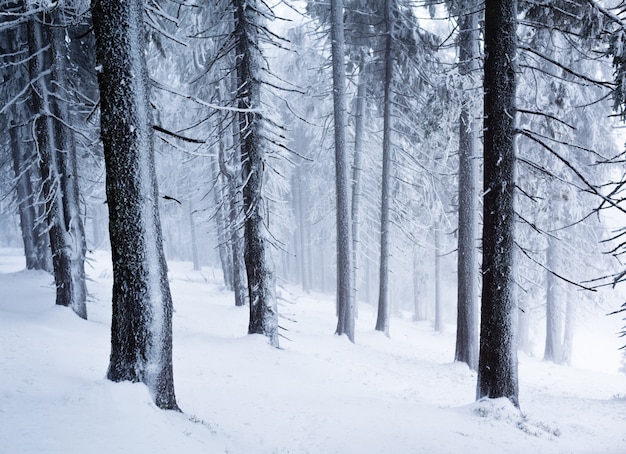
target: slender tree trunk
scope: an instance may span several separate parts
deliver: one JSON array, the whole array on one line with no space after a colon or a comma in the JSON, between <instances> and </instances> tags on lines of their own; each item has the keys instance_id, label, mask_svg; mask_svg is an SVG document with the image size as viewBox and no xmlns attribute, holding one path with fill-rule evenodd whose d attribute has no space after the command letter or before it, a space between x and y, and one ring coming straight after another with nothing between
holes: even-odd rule
<instances>
[{"instance_id":1,"label":"slender tree trunk","mask_svg":"<svg viewBox=\"0 0 626 454\"><path fill-rule=\"evenodd\" d=\"M475 115L470 101L462 103L459 124L459 162L458 221L458 261L457 265L458 283L456 347L455 360L466 363L472 370L476 370L478 365L478 302L477 298L478 268L476 245L476 210L477 206L476 177L476 160L475 151L478 127L474 119ZM472 77L472 72L477 69L479 57L478 40L478 13L470 12L460 15L458 41L459 52L459 72L466 77Z\"/></svg>"},{"instance_id":2,"label":"slender tree trunk","mask_svg":"<svg viewBox=\"0 0 626 454\"><path fill-rule=\"evenodd\" d=\"M345 59L345 48L343 14L343 0L331 0L331 42L333 77L334 133L335 143L336 204L337 216L336 220L337 236L337 295L338 321L336 334L341 335L346 334L351 342L355 342L355 316L354 303L352 299L352 277L351 232L348 154L346 148L346 92Z\"/></svg>"},{"instance_id":3,"label":"slender tree trunk","mask_svg":"<svg viewBox=\"0 0 626 454\"><path fill-rule=\"evenodd\" d=\"M311 292L311 275L309 267L310 262L308 256L307 242L308 220L305 214L305 196L303 188L303 182L301 166L297 166L295 173L294 194L296 209L296 214L298 219L297 238L299 245L299 259L301 274L301 281L303 290L306 294Z\"/></svg>"},{"instance_id":4,"label":"slender tree trunk","mask_svg":"<svg viewBox=\"0 0 626 454\"><path fill-rule=\"evenodd\" d=\"M41 242L37 235L44 233L44 237L48 236L44 232L39 232L36 225L38 221L35 204L35 199L29 163L25 156L24 144L20 137L19 131L17 126L8 126L10 138L10 146L12 155L13 165L16 181L15 186L16 190L22 236L26 261L26 268L51 271L51 258L49 252L49 244L47 257L50 257L50 263L46 258L46 254L42 253L39 249Z\"/></svg>"},{"instance_id":5,"label":"slender tree trunk","mask_svg":"<svg viewBox=\"0 0 626 454\"><path fill-rule=\"evenodd\" d=\"M485 0L485 17L484 110L484 156L483 239L481 323L477 394L478 399L485 397L492 398L506 397L515 405L519 407L517 361L516 330L517 305L514 299L513 269L514 265L514 218L516 83L517 18L517 0Z\"/></svg>"},{"instance_id":6,"label":"slender tree trunk","mask_svg":"<svg viewBox=\"0 0 626 454\"><path fill-rule=\"evenodd\" d=\"M566 304L565 322L564 331L563 344L561 360L561 364L571 365L573 352L573 343L575 326L576 316L576 304L574 299L570 296L568 296Z\"/></svg>"},{"instance_id":7,"label":"slender tree trunk","mask_svg":"<svg viewBox=\"0 0 626 454\"><path fill-rule=\"evenodd\" d=\"M113 265L113 313L111 339L111 353L107 376L112 381L129 381L146 383L158 408L178 410L174 392L172 358L172 303L163 248L162 234L158 208L158 197L149 96L149 78L144 55L145 37L142 0L93 0L92 7L101 102L101 134L103 143L106 169L106 190L109 209L109 227Z\"/></svg>"},{"instance_id":8,"label":"slender tree trunk","mask_svg":"<svg viewBox=\"0 0 626 454\"><path fill-rule=\"evenodd\" d=\"M221 266L223 274L223 279L224 285L227 290L233 290L233 269L232 256L229 245L229 240L227 232L228 228L228 223L225 217L226 206L227 202L225 194L225 189L219 174L217 161L213 161L211 166L212 170L212 176L215 183L213 187L213 195L216 208L215 219L217 230L217 247ZM221 148L223 138L219 139Z\"/></svg>"},{"instance_id":9,"label":"slender tree trunk","mask_svg":"<svg viewBox=\"0 0 626 454\"><path fill-rule=\"evenodd\" d=\"M87 318L86 303L87 296L86 279L84 265L87 248L84 227L80 210L80 195L76 143L73 130L57 120L55 124L59 155L60 187L63 196L62 200L65 224L64 228L69 234L68 238L72 243L70 261L72 281L74 286L73 305L74 310L83 318ZM59 118L64 120L68 124L72 122L68 102L65 98L67 93L60 91L69 86L68 82L66 29L60 25L66 22L61 9L56 9L54 15L56 24L50 28L50 35L54 60L54 69L53 73L57 88L54 103L58 109Z\"/></svg>"},{"instance_id":10,"label":"slender tree trunk","mask_svg":"<svg viewBox=\"0 0 626 454\"><path fill-rule=\"evenodd\" d=\"M440 223L439 221L435 227L434 237L435 235L435 250L434 248L435 256L435 307L434 330L439 333L443 333L443 317L442 296L441 285L442 287L441 252L441 240Z\"/></svg>"},{"instance_id":11,"label":"slender tree trunk","mask_svg":"<svg viewBox=\"0 0 626 454\"><path fill-rule=\"evenodd\" d=\"M195 222L194 217L193 201L189 200L187 204L188 215L191 241L191 248L193 268L194 271L199 271L201 267L199 256L199 252L197 235Z\"/></svg>"},{"instance_id":12,"label":"slender tree trunk","mask_svg":"<svg viewBox=\"0 0 626 454\"><path fill-rule=\"evenodd\" d=\"M382 155L382 180L381 203L381 215L380 266L378 312L376 324L376 330L384 332L389 337L389 245L390 211L391 166L392 160L392 87L393 70L392 49L392 26L391 22L392 8L392 0L386 0L384 17L386 29L384 63L385 63L384 90L383 144Z\"/></svg>"},{"instance_id":13,"label":"slender tree trunk","mask_svg":"<svg viewBox=\"0 0 626 454\"><path fill-rule=\"evenodd\" d=\"M84 267L84 237L80 217L76 220L73 215L79 210L77 206L69 205L77 203L68 180L77 176L70 174L72 166L68 161L72 152L63 148L69 144L63 137L63 125L58 123L63 116L51 91L52 80L55 74L53 50L59 51L59 43L51 43L57 35L49 31L43 24L52 20L47 15L44 21L44 12L32 16L28 23L28 39L31 58L29 67L32 84L31 98L34 114L34 127L39 166L43 185L51 248L56 290L56 304L69 307L82 318L87 318ZM63 82L62 78L56 82L61 85Z\"/></svg>"},{"instance_id":14,"label":"slender tree trunk","mask_svg":"<svg viewBox=\"0 0 626 454\"><path fill-rule=\"evenodd\" d=\"M353 279L352 277L353 291L352 300L355 306L355 312L358 311L358 304L357 297L359 278L359 256L360 216L361 189L362 157L363 139L365 130L364 125L366 101L367 83L367 65L364 60L366 59L365 52L361 52L361 60L357 92L355 119L355 142L352 173L352 203L351 207L352 225L352 245L353 267Z\"/></svg>"},{"instance_id":15,"label":"slender tree trunk","mask_svg":"<svg viewBox=\"0 0 626 454\"><path fill-rule=\"evenodd\" d=\"M263 192L265 151L262 136L262 116L258 111L261 107L261 84L260 80L263 60L259 46L259 33L262 5L254 0L234 0L236 49L237 93L238 107L242 110L239 115L241 161L244 181L243 192L243 210L245 214L245 243L244 258L247 274L250 311L249 334L263 334L268 338L271 345L278 347L278 315L275 291L275 278L269 250L264 209Z\"/></svg>"},{"instance_id":16,"label":"slender tree trunk","mask_svg":"<svg viewBox=\"0 0 626 454\"><path fill-rule=\"evenodd\" d=\"M558 291L558 284L557 279L554 274L558 261L557 245L555 244L558 240L550 236L547 241L548 245L546 251L546 334L544 354L544 360L557 363L561 362L562 319Z\"/></svg>"},{"instance_id":17,"label":"slender tree trunk","mask_svg":"<svg viewBox=\"0 0 626 454\"><path fill-rule=\"evenodd\" d=\"M227 195L226 199L228 210L228 221L225 226L224 232L228 234L228 242L230 246L230 262L232 278L232 289L234 293L235 301L235 306L244 306L246 302L245 297L245 289L242 244L239 232L239 212L238 187L240 183L240 167L237 165L231 166L227 163L225 142L225 138L222 137L219 144L219 165L220 171L226 180ZM240 150L235 145L234 150ZM224 117L221 122L228 120ZM239 158L238 152L236 157ZM221 97L226 98L222 94Z\"/></svg>"}]
</instances>

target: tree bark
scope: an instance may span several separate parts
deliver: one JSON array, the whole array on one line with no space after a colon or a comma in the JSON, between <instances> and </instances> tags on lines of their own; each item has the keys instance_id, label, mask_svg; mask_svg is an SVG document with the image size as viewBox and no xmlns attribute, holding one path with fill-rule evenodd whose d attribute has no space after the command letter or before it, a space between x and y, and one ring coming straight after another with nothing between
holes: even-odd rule
<instances>
[{"instance_id":1,"label":"tree bark","mask_svg":"<svg viewBox=\"0 0 626 454\"><path fill-rule=\"evenodd\" d=\"M476 162L475 151L478 127L474 119L475 113L469 100L471 95L461 105L459 124L459 148L458 233L458 256L457 269L458 279L457 302L457 323L455 361L465 362L472 370L476 370L478 365L478 303L477 299L478 265L476 246L476 210L477 206L476 179ZM459 52L459 73L467 78L471 78L473 72L478 69L479 52L478 45L478 13L470 11L462 13L459 18L459 32L457 40Z\"/></svg>"},{"instance_id":2,"label":"tree bark","mask_svg":"<svg viewBox=\"0 0 626 454\"><path fill-rule=\"evenodd\" d=\"M390 212L391 167L392 161L392 88L393 71L392 48L392 0L386 0L384 18L386 31L384 61L385 66L384 81L384 99L382 160L381 207L381 220L379 285L378 311L376 325L376 330L384 332L389 337L389 246Z\"/></svg>"},{"instance_id":3,"label":"tree bark","mask_svg":"<svg viewBox=\"0 0 626 454\"><path fill-rule=\"evenodd\" d=\"M158 408L178 410L174 391L172 357L172 300L167 276L158 206L158 197L149 93L149 80L144 53L145 46L143 12L143 2L139 0L92 1L92 11L96 44L96 53L101 100L101 133L104 149L106 172L106 191L109 210L109 228L113 266L113 310L110 361L106 377L113 381L145 382Z\"/></svg>"},{"instance_id":4,"label":"tree bark","mask_svg":"<svg viewBox=\"0 0 626 454\"><path fill-rule=\"evenodd\" d=\"M351 342L355 342L355 317L354 304L352 300L352 276L351 231L349 181L349 166L346 145L346 94L345 57L345 47L343 13L343 0L331 0L331 42L333 77L334 138L335 142L336 201L337 257L337 297L338 319L336 334L341 335L346 334Z\"/></svg>"},{"instance_id":5,"label":"tree bark","mask_svg":"<svg viewBox=\"0 0 626 454\"><path fill-rule=\"evenodd\" d=\"M249 334L264 334L272 346L279 347L277 303L275 293L275 278L269 250L268 236L264 211L263 188L265 173L265 145L263 141L261 105L261 85L262 57L259 45L259 30L261 18L262 5L255 1L235 0L235 27L234 31L237 42L236 47L237 94L238 106L241 110L238 115L240 131L239 139L243 178L245 182L243 186L244 235L245 241L244 254L247 276L250 311Z\"/></svg>"},{"instance_id":6,"label":"tree bark","mask_svg":"<svg viewBox=\"0 0 626 454\"><path fill-rule=\"evenodd\" d=\"M32 85L31 97L34 115L35 140L43 188L48 225L56 290L56 304L69 307L82 318L87 319L84 265L85 241L78 206L77 188L70 179L77 180L77 175L73 173L75 154L66 136L67 132L61 121L68 121L67 112L60 109L58 100L51 91L52 81L56 79L57 84L63 86L63 68L59 68L57 60L65 58L60 49L61 44L53 41L60 38L57 28L60 24L49 27L43 24L52 21L48 14L41 12L31 16L28 22L28 38L29 52L31 56L29 68Z\"/></svg>"},{"instance_id":7,"label":"tree bark","mask_svg":"<svg viewBox=\"0 0 626 454\"><path fill-rule=\"evenodd\" d=\"M352 299L355 306L355 312L358 308L357 296L359 279L359 269L360 213L361 191L362 157L363 139L365 130L364 125L366 106L367 80L367 65L365 62L365 52L361 52L361 60L356 99L355 126L355 141L352 171L352 197L351 201L352 231L352 237L353 277L352 279L353 291Z\"/></svg>"},{"instance_id":8,"label":"tree bark","mask_svg":"<svg viewBox=\"0 0 626 454\"><path fill-rule=\"evenodd\" d=\"M558 291L559 286L555 275L557 263L559 262L556 242L559 241L551 236L548 236L546 254L546 334L544 354L543 360L557 363L561 363L561 357L562 345L561 341L562 337L562 319Z\"/></svg>"},{"instance_id":9,"label":"tree bark","mask_svg":"<svg viewBox=\"0 0 626 454\"><path fill-rule=\"evenodd\" d=\"M478 399L485 397L492 398L507 397L514 405L519 407L516 335L516 305L513 286L514 246L515 128L516 107L515 100L516 89L517 7L516 0L485 0L485 50L486 56L484 66L484 156L483 239L481 322L477 394Z\"/></svg>"}]
</instances>

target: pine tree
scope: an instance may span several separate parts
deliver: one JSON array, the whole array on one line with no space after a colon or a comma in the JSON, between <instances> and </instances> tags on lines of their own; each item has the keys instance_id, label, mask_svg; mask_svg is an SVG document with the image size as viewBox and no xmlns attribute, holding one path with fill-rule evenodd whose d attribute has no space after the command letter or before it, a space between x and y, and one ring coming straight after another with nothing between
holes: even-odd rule
<instances>
[{"instance_id":1,"label":"pine tree","mask_svg":"<svg viewBox=\"0 0 626 454\"><path fill-rule=\"evenodd\" d=\"M144 53L145 35L143 16L143 2L139 0L120 0L102 1L94 0L92 6L101 106L101 135L104 146L106 169L106 191L109 210L109 227L113 265L113 315L111 331L111 353L107 376L111 381L129 381L146 383L158 408L178 410L174 392L172 358L172 303L163 248L158 206L159 199L155 172L151 112L149 101L149 81Z\"/></svg>"}]
</instances>

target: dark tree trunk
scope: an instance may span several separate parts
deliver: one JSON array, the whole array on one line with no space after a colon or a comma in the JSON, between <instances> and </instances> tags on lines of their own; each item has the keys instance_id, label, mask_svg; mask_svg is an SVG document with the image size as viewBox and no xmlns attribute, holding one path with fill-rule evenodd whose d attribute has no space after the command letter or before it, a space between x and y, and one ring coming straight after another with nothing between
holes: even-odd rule
<instances>
[{"instance_id":1,"label":"dark tree trunk","mask_svg":"<svg viewBox=\"0 0 626 454\"><path fill-rule=\"evenodd\" d=\"M65 58L65 54L59 55L61 43L54 43L54 39L59 39L56 28L61 26L55 23L53 27L44 26L51 21L50 16L43 13L33 14L28 23L28 36L29 52L32 57L29 66L30 76L33 81L31 95L34 117L34 125L36 145L45 201L56 290L56 304L69 307L82 318L87 318L84 261L85 246L83 230L73 185L69 180L77 178L76 174L72 172L76 149L68 148L67 132L59 120L67 121L67 110L62 111L51 90L53 80L59 85L63 86L63 68L53 66L58 58ZM61 75L58 80L54 79L61 71Z\"/></svg>"},{"instance_id":2,"label":"dark tree trunk","mask_svg":"<svg viewBox=\"0 0 626 454\"><path fill-rule=\"evenodd\" d=\"M26 261L26 268L53 272L49 238L44 220L39 218L38 207L31 174L31 164L26 156L24 141L20 138L20 132L16 125L9 126L10 142L14 171L16 179L15 187L17 196L21 230Z\"/></svg>"},{"instance_id":3,"label":"dark tree trunk","mask_svg":"<svg viewBox=\"0 0 626 454\"><path fill-rule=\"evenodd\" d=\"M475 113L470 102L462 103L459 124L459 163L458 226L458 261L457 266L458 276L457 323L455 360L465 362L472 370L476 370L478 365L478 303L476 295L478 280L478 264L476 248L476 210L477 204L476 181L476 158L475 153L478 125L474 119ZM461 15L459 19L459 33L457 38L459 53L459 72L466 77L472 77L478 66L479 55L478 42L478 14L472 11Z\"/></svg>"},{"instance_id":4,"label":"dark tree trunk","mask_svg":"<svg viewBox=\"0 0 626 454\"><path fill-rule=\"evenodd\" d=\"M109 212L109 227L113 265L113 309L110 362L106 377L113 381L145 382L158 408L178 410L174 392L172 358L172 302L167 275L158 208L158 198L149 97L149 79L144 55L145 43L144 39L143 2L139 0L93 0L92 7L101 98L101 134L104 147L106 171L106 189Z\"/></svg>"},{"instance_id":5,"label":"dark tree trunk","mask_svg":"<svg viewBox=\"0 0 626 454\"><path fill-rule=\"evenodd\" d=\"M275 278L269 250L268 236L264 210L263 187L265 175L265 153L262 128L262 115L258 111L261 107L261 75L263 58L259 46L259 31L262 5L254 1L235 0L235 26L234 31L236 42L237 102L242 111L238 114L240 133L239 142L244 183L243 187L244 237L244 260L246 267L250 311L249 334L264 334L272 346L279 347L277 303L275 293Z\"/></svg>"},{"instance_id":6,"label":"dark tree trunk","mask_svg":"<svg viewBox=\"0 0 626 454\"><path fill-rule=\"evenodd\" d=\"M345 47L343 13L343 0L331 0L331 44L333 75L334 138L335 148L336 206L337 215L336 219L337 237L337 297L338 321L336 334L341 335L346 334L351 342L355 341L355 316L354 303L352 299L352 273L351 232L348 153L346 147L346 87L345 64Z\"/></svg>"},{"instance_id":7,"label":"dark tree trunk","mask_svg":"<svg viewBox=\"0 0 626 454\"><path fill-rule=\"evenodd\" d=\"M518 387L516 333L516 306L513 286L514 246L515 128L516 106L515 102L516 86L517 2L513 0L485 0L485 24L484 107L485 111L484 130L483 253L482 271L483 277L480 342L477 394L478 399L485 397L492 398L507 397L514 405L519 406Z\"/></svg>"},{"instance_id":8,"label":"dark tree trunk","mask_svg":"<svg viewBox=\"0 0 626 454\"><path fill-rule=\"evenodd\" d=\"M392 156L392 86L393 71L392 48L392 0L386 0L384 18L386 32L384 62L385 66L384 81L384 105L382 159L381 217L380 228L381 228L380 245L379 294L377 319L375 329L383 332L389 336L389 247L390 211L391 166Z\"/></svg>"}]
</instances>

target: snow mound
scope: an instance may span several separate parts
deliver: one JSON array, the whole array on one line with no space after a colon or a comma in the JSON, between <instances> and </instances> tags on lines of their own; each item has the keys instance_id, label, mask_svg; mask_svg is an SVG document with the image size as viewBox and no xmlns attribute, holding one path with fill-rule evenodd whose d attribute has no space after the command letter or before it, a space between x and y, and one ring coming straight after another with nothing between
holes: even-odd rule
<instances>
[{"instance_id":1,"label":"snow mound","mask_svg":"<svg viewBox=\"0 0 626 454\"><path fill-rule=\"evenodd\" d=\"M549 424L539 421L533 419L512 404L510 400L506 398L500 398L494 399L484 398L465 407L470 413L486 420L493 424L502 423L516 427L523 432L529 435L550 440L560 437L561 433L559 429Z\"/></svg>"}]
</instances>

